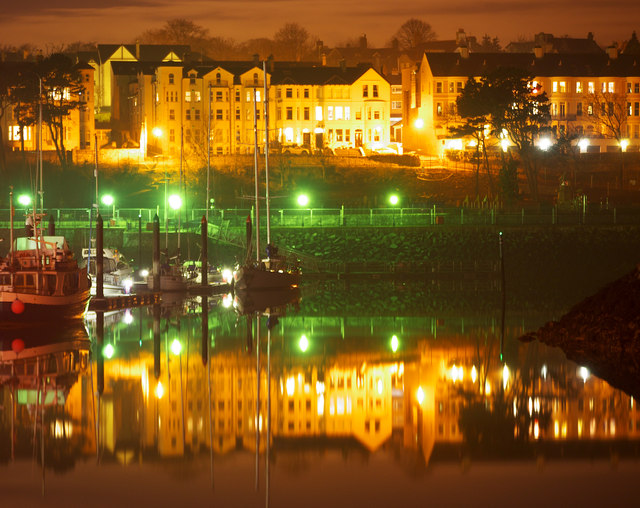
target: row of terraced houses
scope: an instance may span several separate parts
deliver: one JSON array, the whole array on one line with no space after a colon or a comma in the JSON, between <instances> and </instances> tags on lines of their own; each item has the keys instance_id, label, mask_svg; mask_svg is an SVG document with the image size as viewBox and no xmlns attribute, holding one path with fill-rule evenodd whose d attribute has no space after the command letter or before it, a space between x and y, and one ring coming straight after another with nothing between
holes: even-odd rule
<instances>
[{"instance_id":1,"label":"row of terraced houses","mask_svg":"<svg viewBox=\"0 0 640 508\"><path fill-rule=\"evenodd\" d=\"M402 52L394 48L367 48L366 39L357 47L322 52L317 62L284 62L271 60L215 61L191 54L189 46L143 45L98 45L97 51L74 54L83 78L85 107L72 113L65 126L66 149L91 152L96 142L100 148L129 148L140 151L141 156L207 155L207 136L211 155L253 153L256 142L263 151L268 124L268 140L273 149L298 153L340 153L341 149L366 153L400 147L440 156L448 149L464 149L468 141L451 139L448 128L456 119L455 101L469 77L478 78L500 66L525 68L549 96L554 133L572 132L587 140L589 151L619 149L619 140L607 139L605 131L592 121L589 94L598 91L620 95L625 102L624 149L637 151L640 144L640 44L634 33L627 42L602 50L590 35L584 39L557 38L540 33L530 46L509 45L506 52L485 53L475 40L459 30L455 40L433 42L414 50ZM11 108L1 119L4 142L11 149L18 150L22 140ZM25 150L35 149L35 127L27 127L24 132ZM54 148L45 129L44 149ZM15 64L4 57L0 67Z\"/></svg>"}]
</instances>

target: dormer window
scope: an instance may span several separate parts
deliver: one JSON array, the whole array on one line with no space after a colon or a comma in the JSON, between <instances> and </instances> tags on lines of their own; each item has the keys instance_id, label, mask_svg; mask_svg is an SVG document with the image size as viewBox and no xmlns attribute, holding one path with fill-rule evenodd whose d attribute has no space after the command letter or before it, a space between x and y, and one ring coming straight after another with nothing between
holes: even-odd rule
<instances>
[{"instance_id":1,"label":"dormer window","mask_svg":"<svg viewBox=\"0 0 640 508\"><path fill-rule=\"evenodd\" d=\"M216 84L219 85L221 84L221 75L220 73L216 73Z\"/></svg>"}]
</instances>

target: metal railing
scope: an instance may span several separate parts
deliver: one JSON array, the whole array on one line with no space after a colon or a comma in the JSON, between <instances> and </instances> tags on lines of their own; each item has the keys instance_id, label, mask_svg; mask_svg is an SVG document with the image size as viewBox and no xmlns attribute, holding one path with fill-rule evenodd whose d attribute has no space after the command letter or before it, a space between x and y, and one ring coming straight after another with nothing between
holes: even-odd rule
<instances>
[{"instance_id":1,"label":"metal railing","mask_svg":"<svg viewBox=\"0 0 640 508\"><path fill-rule=\"evenodd\" d=\"M514 226L577 225L640 225L640 207L610 207L603 205L582 203L577 205L522 208L517 210L505 211L495 208L438 207L420 208L343 208L272 209L270 221L272 227L281 228L392 227L459 226ZM140 220L144 231L150 231L154 217L158 212L160 231L177 232L179 221L181 231L199 231L201 218L205 213L205 209L192 209L182 213L179 220L176 212L168 212L167 217L156 209L132 208L117 208L101 211L105 228L115 227L136 231ZM254 218L253 209L213 209L209 211L209 236L236 236L238 228L244 228L247 216ZM59 228L76 228L89 227L89 209L54 208L47 210ZM25 211L17 209L14 215L14 226L19 229L24 223ZM9 228L9 209L0 209L0 227ZM260 222L267 222L263 215Z\"/></svg>"}]
</instances>

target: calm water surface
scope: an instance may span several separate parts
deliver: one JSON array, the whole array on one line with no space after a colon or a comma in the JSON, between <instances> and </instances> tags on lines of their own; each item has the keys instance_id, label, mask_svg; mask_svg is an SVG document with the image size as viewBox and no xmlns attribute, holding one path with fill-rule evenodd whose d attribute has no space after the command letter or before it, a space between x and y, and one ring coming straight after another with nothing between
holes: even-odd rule
<instances>
[{"instance_id":1,"label":"calm water surface","mask_svg":"<svg viewBox=\"0 0 640 508\"><path fill-rule=\"evenodd\" d=\"M640 469L640 413L633 398L565 358L562 351L534 343L524 344L516 338L567 311L566 299L529 302L523 299L508 300L503 326L500 286L491 281L307 283L300 293L257 297L197 299L91 317L79 326L1 330L3 357L1 364L0 506L443 506L630 505Z\"/></svg>"}]
</instances>

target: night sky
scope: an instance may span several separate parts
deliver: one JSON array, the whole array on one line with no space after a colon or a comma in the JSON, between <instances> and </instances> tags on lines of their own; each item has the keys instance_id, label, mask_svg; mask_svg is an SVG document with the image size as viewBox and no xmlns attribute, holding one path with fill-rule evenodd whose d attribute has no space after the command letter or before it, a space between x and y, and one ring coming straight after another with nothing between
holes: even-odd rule
<instances>
[{"instance_id":1,"label":"night sky","mask_svg":"<svg viewBox=\"0 0 640 508\"><path fill-rule=\"evenodd\" d=\"M286 22L297 22L331 46L366 33L371 46L384 46L400 25L409 18L416 17L429 23L440 39L453 39L458 27L479 38L486 33L499 38L503 46L523 36L530 39L534 33L545 32L558 36L584 37L591 31L601 46L628 39L632 31L640 28L640 0L490 0L404 0L400 2L385 0L146 0L25 0L21 2L2 0L0 7L0 43L17 45L28 42L41 46L79 41L106 43L131 42L145 30L162 26L166 20L179 17L189 19L210 30L210 34L242 41L256 37L270 37Z\"/></svg>"}]
</instances>

